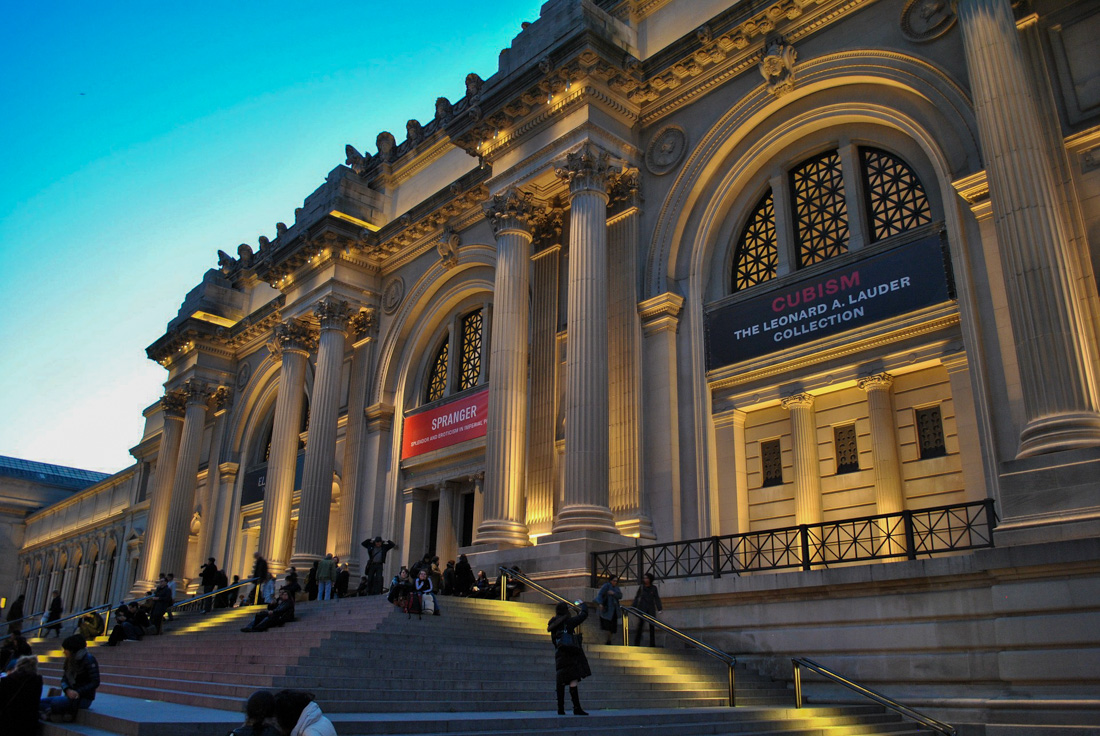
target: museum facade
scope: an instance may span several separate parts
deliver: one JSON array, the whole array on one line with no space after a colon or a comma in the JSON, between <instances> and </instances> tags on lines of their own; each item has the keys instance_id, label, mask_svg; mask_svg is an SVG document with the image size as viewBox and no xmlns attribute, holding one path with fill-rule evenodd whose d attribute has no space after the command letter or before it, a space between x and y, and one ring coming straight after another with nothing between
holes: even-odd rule
<instances>
[{"instance_id":1,"label":"museum facade","mask_svg":"<svg viewBox=\"0 0 1100 736\"><path fill-rule=\"evenodd\" d=\"M437 99L431 122L408 121L403 140L381 131L371 153L356 148L270 237L224 251L147 353L167 370L164 395L149 407L134 466L28 519L15 589L39 600L54 575L88 587L87 602L109 601L148 588L161 571L192 580L207 556L245 576L257 551L279 570L334 553L361 570L361 540L380 534L399 543L393 565L432 552L445 560L467 552L483 567L514 561L551 584L584 588L593 550L756 532L992 500L999 518L996 545L1033 547L1100 538L1100 315L1095 274L1100 248L1100 10L1094 3L992 0L551 0L501 54L493 76L468 75L462 100ZM107 590L85 565L102 557L114 566ZM711 578L682 593L721 593Z\"/></svg>"}]
</instances>

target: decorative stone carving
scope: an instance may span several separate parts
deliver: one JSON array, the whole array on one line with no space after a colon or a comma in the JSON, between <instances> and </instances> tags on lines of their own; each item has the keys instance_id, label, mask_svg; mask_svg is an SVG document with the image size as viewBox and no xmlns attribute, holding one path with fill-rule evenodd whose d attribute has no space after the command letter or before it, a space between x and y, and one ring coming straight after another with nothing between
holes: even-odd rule
<instances>
[{"instance_id":1,"label":"decorative stone carving","mask_svg":"<svg viewBox=\"0 0 1100 736\"><path fill-rule=\"evenodd\" d=\"M409 119L406 124L407 141L413 146L418 145L423 138L423 130L419 121L415 119Z\"/></svg>"},{"instance_id":2,"label":"decorative stone carving","mask_svg":"<svg viewBox=\"0 0 1100 736\"><path fill-rule=\"evenodd\" d=\"M280 351L290 350L307 353L315 349L317 342L317 336L308 323L299 319L289 319L274 326L274 343Z\"/></svg>"},{"instance_id":3,"label":"decorative stone carving","mask_svg":"<svg viewBox=\"0 0 1100 736\"><path fill-rule=\"evenodd\" d=\"M483 210L495 233L499 233L503 227L515 227L521 224L526 230L527 224L535 213L533 194L511 187L503 193L495 195L489 200L483 204Z\"/></svg>"},{"instance_id":4,"label":"decorative stone carving","mask_svg":"<svg viewBox=\"0 0 1100 736\"><path fill-rule=\"evenodd\" d=\"M348 320L351 315L351 310L347 301L341 300L330 296L324 298L315 306L314 313L319 321L321 330L337 330L342 331L346 329Z\"/></svg>"},{"instance_id":5,"label":"decorative stone carving","mask_svg":"<svg viewBox=\"0 0 1100 736\"><path fill-rule=\"evenodd\" d=\"M931 41L944 35L955 25L957 17L948 0L909 0L903 9L900 20L900 28L904 36L913 42L920 43Z\"/></svg>"},{"instance_id":6,"label":"decorative stone carving","mask_svg":"<svg viewBox=\"0 0 1100 736\"><path fill-rule=\"evenodd\" d=\"M162 411L168 416L182 418L186 410L186 395L179 391L169 391L162 397L161 402Z\"/></svg>"},{"instance_id":7,"label":"decorative stone carving","mask_svg":"<svg viewBox=\"0 0 1100 736\"><path fill-rule=\"evenodd\" d=\"M376 144L379 156L384 163L388 163L392 160L394 150L396 146L396 140L392 133L386 131L379 133L376 139Z\"/></svg>"},{"instance_id":8,"label":"decorative stone carving","mask_svg":"<svg viewBox=\"0 0 1100 736\"><path fill-rule=\"evenodd\" d=\"M244 362L239 366L236 379L236 386L238 391L243 391L246 386L247 386L252 374L252 365L248 362Z\"/></svg>"},{"instance_id":9,"label":"decorative stone carving","mask_svg":"<svg viewBox=\"0 0 1100 736\"><path fill-rule=\"evenodd\" d=\"M532 218L532 237L534 250L538 251L551 246L561 244L565 217L565 206L560 199L556 198L547 208L535 213Z\"/></svg>"},{"instance_id":10,"label":"decorative stone carving","mask_svg":"<svg viewBox=\"0 0 1100 736\"><path fill-rule=\"evenodd\" d=\"M349 331L353 339L357 342L369 336L377 335L379 324L377 312L374 308L363 308L349 318L348 327Z\"/></svg>"},{"instance_id":11,"label":"decorative stone carving","mask_svg":"<svg viewBox=\"0 0 1100 736\"><path fill-rule=\"evenodd\" d=\"M685 156L687 148L687 140L685 131L678 126L670 125L657 131L651 138L645 153L645 162L647 170L651 173L658 176L668 173L678 166Z\"/></svg>"},{"instance_id":12,"label":"decorative stone carving","mask_svg":"<svg viewBox=\"0 0 1100 736\"><path fill-rule=\"evenodd\" d=\"M470 73L465 77L466 94L467 98L471 99L479 96L484 84L484 80L480 76L475 73Z\"/></svg>"},{"instance_id":13,"label":"decorative stone carving","mask_svg":"<svg viewBox=\"0 0 1100 736\"><path fill-rule=\"evenodd\" d=\"M254 254L250 245L243 243L238 246L238 261L243 269L252 267Z\"/></svg>"},{"instance_id":14,"label":"decorative stone carving","mask_svg":"<svg viewBox=\"0 0 1100 736\"><path fill-rule=\"evenodd\" d=\"M356 174L361 176L365 174L369 164L369 159L365 157L351 144L347 144L345 148L346 158L346 165L350 167Z\"/></svg>"},{"instance_id":15,"label":"decorative stone carving","mask_svg":"<svg viewBox=\"0 0 1100 736\"><path fill-rule=\"evenodd\" d=\"M893 382L893 377L887 373L879 373L860 379L857 384L860 389L866 391L878 388L889 388Z\"/></svg>"},{"instance_id":16,"label":"decorative stone carving","mask_svg":"<svg viewBox=\"0 0 1100 736\"><path fill-rule=\"evenodd\" d=\"M441 123L445 123L450 120L453 114L453 104L445 97L437 97L435 104L435 118Z\"/></svg>"},{"instance_id":17,"label":"decorative stone carving","mask_svg":"<svg viewBox=\"0 0 1100 736\"><path fill-rule=\"evenodd\" d=\"M767 92L779 97L793 90L795 86L795 77L794 66L797 59L797 54L794 48L780 37L776 37L768 42L764 55L759 65L760 72L767 84Z\"/></svg>"},{"instance_id":18,"label":"decorative stone carving","mask_svg":"<svg viewBox=\"0 0 1100 736\"><path fill-rule=\"evenodd\" d=\"M405 290L404 280L399 277L395 277L388 282L383 290L382 303L383 311L387 314L391 314L397 310L404 296Z\"/></svg>"},{"instance_id":19,"label":"decorative stone carving","mask_svg":"<svg viewBox=\"0 0 1100 736\"><path fill-rule=\"evenodd\" d=\"M227 275L237 264L237 260L233 258L223 251L218 249L218 264L223 274Z\"/></svg>"},{"instance_id":20,"label":"decorative stone carving","mask_svg":"<svg viewBox=\"0 0 1100 736\"><path fill-rule=\"evenodd\" d=\"M571 192L590 190L605 190L608 176L612 173L608 154L590 143L585 143L577 150L567 154L564 164L556 168L556 175L561 179L569 183Z\"/></svg>"},{"instance_id":21,"label":"decorative stone carving","mask_svg":"<svg viewBox=\"0 0 1100 736\"><path fill-rule=\"evenodd\" d=\"M184 384L181 390L185 398L187 404L206 404L210 399L214 392L213 388L208 384L202 381L195 379L188 379Z\"/></svg>"},{"instance_id":22,"label":"decorative stone carving","mask_svg":"<svg viewBox=\"0 0 1100 736\"><path fill-rule=\"evenodd\" d=\"M448 226L442 233L437 245L437 250L444 268L450 269L457 265L458 261L457 251L461 244L461 236Z\"/></svg>"},{"instance_id":23,"label":"decorative stone carving","mask_svg":"<svg viewBox=\"0 0 1100 736\"><path fill-rule=\"evenodd\" d=\"M812 394L806 393L799 393L781 398L781 404L785 409L798 408L803 408L813 406L815 398Z\"/></svg>"},{"instance_id":24,"label":"decorative stone carving","mask_svg":"<svg viewBox=\"0 0 1100 736\"><path fill-rule=\"evenodd\" d=\"M277 222L276 227L277 237L282 237L286 234L288 229L286 224L282 222Z\"/></svg>"}]
</instances>

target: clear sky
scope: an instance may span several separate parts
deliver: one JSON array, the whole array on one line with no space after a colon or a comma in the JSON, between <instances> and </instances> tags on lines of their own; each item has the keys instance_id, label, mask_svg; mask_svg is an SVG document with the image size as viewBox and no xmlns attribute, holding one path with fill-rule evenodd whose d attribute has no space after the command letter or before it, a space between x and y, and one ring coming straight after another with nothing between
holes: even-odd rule
<instances>
[{"instance_id":1,"label":"clear sky","mask_svg":"<svg viewBox=\"0 0 1100 736\"><path fill-rule=\"evenodd\" d=\"M487 78L497 70L497 55L520 30L521 21L536 21L542 0L301 3L270 1L160 3L113 0L104 1L7 3L0 52L0 250L0 454L112 473L129 466L143 430L142 410L160 398L167 372L146 357L144 349L162 334L187 293L217 261L218 248L234 255L238 244L274 236L276 221L293 222L295 209L344 158L345 143L373 153L376 134L387 129L401 142L407 119L432 120L436 97L462 98L468 71Z\"/></svg>"}]
</instances>

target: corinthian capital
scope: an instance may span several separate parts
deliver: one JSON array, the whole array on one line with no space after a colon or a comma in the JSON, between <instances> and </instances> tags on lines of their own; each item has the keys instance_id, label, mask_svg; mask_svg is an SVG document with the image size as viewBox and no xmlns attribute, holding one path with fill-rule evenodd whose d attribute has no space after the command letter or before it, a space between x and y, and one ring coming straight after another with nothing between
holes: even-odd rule
<instances>
[{"instance_id":1,"label":"corinthian capital","mask_svg":"<svg viewBox=\"0 0 1100 736\"><path fill-rule=\"evenodd\" d=\"M379 325L378 324L377 310L373 307L361 308L358 312L350 317L348 326L352 337L356 343L368 337L377 335Z\"/></svg>"},{"instance_id":2,"label":"corinthian capital","mask_svg":"<svg viewBox=\"0 0 1100 736\"><path fill-rule=\"evenodd\" d=\"M209 401L213 394L213 390L210 385L202 381L195 379L188 379L184 384L181 390L188 405L199 404L205 404Z\"/></svg>"},{"instance_id":3,"label":"corinthian capital","mask_svg":"<svg viewBox=\"0 0 1100 736\"><path fill-rule=\"evenodd\" d=\"M890 374L884 372L866 377L858 381L858 387L864 391L868 391L876 389L888 389L892 386L893 378Z\"/></svg>"},{"instance_id":4,"label":"corinthian capital","mask_svg":"<svg viewBox=\"0 0 1100 736\"><path fill-rule=\"evenodd\" d=\"M347 301L340 300L330 296L323 299L316 306L314 312L319 321L321 330L345 330L352 311Z\"/></svg>"},{"instance_id":5,"label":"corinthian capital","mask_svg":"<svg viewBox=\"0 0 1100 736\"><path fill-rule=\"evenodd\" d=\"M514 187L510 187L504 193L495 195L483 205L485 215L492 225L495 234L499 234L505 229L517 229L530 233L530 221L535 212L532 193L524 192Z\"/></svg>"},{"instance_id":6,"label":"corinthian capital","mask_svg":"<svg viewBox=\"0 0 1100 736\"><path fill-rule=\"evenodd\" d=\"M274 327L274 340L268 345L273 348L273 352L292 351L308 353L317 347L317 335L305 321L293 318L280 323L276 323Z\"/></svg>"},{"instance_id":7,"label":"corinthian capital","mask_svg":"<svg viewBox=\"0 0 1100 736\"><path fill-rule=\"evenodd\" d=\"M217 411L226 406L230 401L232 397L232 390L228 387L223 385L216 388L211 395L211 408Z\"/></svg>"},{"instance_id":8,"label":"corinthian capital","mask_svg":"<svg viewBox=\"0 0 1100 736\"><path fill-rule=\"evenodd\" d=\"M569 183L571 193L590 190L606 192L607 183L612 171L609 161L609 154L588 142L576 151L568 153L563 164L556 168L556 175Z\"/></svg>"},{"instance_id":9,"label":"corinthian capital","mask_svg":"<svg viewBox=\"0 0 1100 736\"><path fill-rule=\"evenodd\" d=\"M781 404L784 408L789 410L795 408L809 408L813 406L814 402L814 396L808 393L798 393L781 399Z\"/></svg>"},{"instance_id":10,"label":"corinthian capital","mask_svg":"<svg viewBox=\"0 0 1100 736\"><path fill-rule=\"evenodd\" d=\"M166 392L161 401L161 406L162 410L166 416L176 418L182 418L186 410L187 398L183 392L176 390Z\"/></svg>"}]
</instances>

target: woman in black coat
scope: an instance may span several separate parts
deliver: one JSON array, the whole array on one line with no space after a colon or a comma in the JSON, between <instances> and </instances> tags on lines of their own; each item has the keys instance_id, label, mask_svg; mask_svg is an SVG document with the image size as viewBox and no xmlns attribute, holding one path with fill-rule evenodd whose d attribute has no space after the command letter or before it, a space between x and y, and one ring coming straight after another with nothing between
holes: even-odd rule
<instances>
[{"instance_id":1,"label":"woman in black coat","mask_svg":"<svg viewBox=\"0 0 1100 736\"><path fill-rule=\"evenodd\" d=\"M591 675L591 670L583 650L581 636L576 630L587 618L588 610L585 602L577 601L581 611L576 615L571 617L568 604L562 601L557 604L555 616L549 620L547 628L555 647L556 687L558 714L565 715L564 702L564 686L568 684L573 705L574 715L589 715L580 706L578 686L580 680Z\"/></svg>"},{"instance_id":2,"label":"woman in black coat","mask_svg":"<svg viewBox=\"0 0 1100 736\"><path fill-rule=\"evenodd\" d=\"M460 556L455 568L455 595L465 596L469 594L474 583L475 577L467 557L464 554Z\"/></svg>"},{"instance_id":3,"label":"woman in black coat","mask_svg":"<svg viewBox=\"0 0 1100 736\"><path fill-rule=\"evenodd\" d=\"M30 735L38 733L39 721L39 704L42 693L43 679L37 672L37 658L33 656L24 656L16 661L12 670L0 680L0 720L5 726L5 733Z\"/></svg>"},{"instance_id":4,"label":"woman in black coat","mask_svg":"<svg viewBox=\"0 0 1100 736\"><path fill-rule=\"evenodd\" d=\"M633 602L634 607L651 616L655 617L663 608L658 589L651 574L645 573L642 579L642 583L635 595ZM647 622L639 621L634 637L633 646L639 646L641 642L642 632ZM651 622L649 628L649 647L655 647L655 628Z\"/></svg>"}]
</instances>

